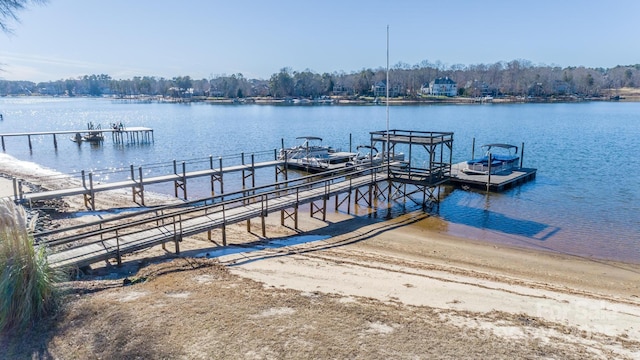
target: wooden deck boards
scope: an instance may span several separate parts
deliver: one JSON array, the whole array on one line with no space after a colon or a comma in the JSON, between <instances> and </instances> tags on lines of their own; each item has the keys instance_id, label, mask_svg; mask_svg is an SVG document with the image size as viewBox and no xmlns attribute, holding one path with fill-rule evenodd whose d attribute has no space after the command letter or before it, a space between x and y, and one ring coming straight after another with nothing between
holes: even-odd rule
<instances>
[{"instance_id":1,"label":"wooden deck boards","mask_svg":"<svg viewBox=\"0 0 640 360\"><path fill-rule=\"evenodd\" d=\"M139 230L118 236L117 241L113 235L109 234L110 238L101 241L100 236L106 236L106 234L92 236L85 239L87 244L79 245L52 253L48 257L49 261L54 267L71 266L82 266L116 257L118 253L124 254L172 241L182 237L194 235L227 225L251 219L273 212L293 207L298 203L307 203L344 192L379 181L384 180L385 176L378 174L375 179L370 175L366 175L333 183L325 187L314 188L293 193L286 193L286 189L282 189L283 195L268 199L262 202L253 202L223 210L221 206L187 216L178 222ZM244 203L243 199L237 199L237 203Z\"/></svg>"}]
</instances>

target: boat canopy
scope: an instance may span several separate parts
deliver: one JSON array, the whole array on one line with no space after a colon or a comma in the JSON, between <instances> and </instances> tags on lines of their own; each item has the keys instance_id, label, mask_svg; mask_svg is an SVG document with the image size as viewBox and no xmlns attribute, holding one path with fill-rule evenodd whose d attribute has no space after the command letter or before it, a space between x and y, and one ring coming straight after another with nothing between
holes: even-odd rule
<instances>
[{"instance_id":1,"label":"boat canopy","mask_svg":"<svg viewBox=\"0 0 640 360\"><path fill-rule=\"evenodd\" d=\"M518 147L514 145L501 143L494 143L492 144L488 144L482 145L482 148L486 148L487 152L488 151L492 148L498 148L511 149L515 149L515 153L519 152L518 151Z\"/></svg>"},{"instance_id":2,"label":"boat canopy","mask_svg":"<svg viewBox=\"0 0 640 360\"><path fill-rule=\"evenodd\" d=\"M375 147L374 147L367 145L358 145L357 148L357 150L365 148L363 149L370 149L376 152L377 153L378 153L378 149Z\"/></svg>"},{"instance_id":3,"label":"boat canopy","mask_svg":"<svg viewBox=\"0 0 640 360\"><path fill-rule=\"evenodd\" d=\"M301 137L296 137L296 139L315 140L322 141L322 138L313 136L299 136Z\"/></svg>"}]
</instances>

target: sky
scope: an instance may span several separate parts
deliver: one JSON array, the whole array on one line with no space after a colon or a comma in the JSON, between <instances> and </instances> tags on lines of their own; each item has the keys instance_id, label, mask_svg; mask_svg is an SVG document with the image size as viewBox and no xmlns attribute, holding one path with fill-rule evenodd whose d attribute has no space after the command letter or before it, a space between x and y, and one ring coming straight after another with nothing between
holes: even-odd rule
<instances>
[{"instance_id":1,"label":"sky","mask_svg":"<svg viewBox=\"0 0 640 360\"><path fill-rule=\"evenodd\" d=\"M285 67L295 71L311 70L316 73L355 72L365 69L385 68L387 63L387 25L389 29L389 61L391 68L400 63L412 66L427 61L445 66L487 64L515 60L528 60L534 65L602 67L607 68L640 63L640 49L636 38L640 0L622 0L607 2L591 0L461 0L453 1L411 0L389 1L331 0L315 1L293 0L250 1L246 0L192 0L182 1L150 0L50 0L44 5L33 5L19 13L20 23L10 22L13 34L0 33L0 80L53 81L94 74L106 74L115 79L130 79L136 76L156 76L170 79L179 76L203 79L240 73L248 79L267 79Z\"/></svg>"}]
</instances>

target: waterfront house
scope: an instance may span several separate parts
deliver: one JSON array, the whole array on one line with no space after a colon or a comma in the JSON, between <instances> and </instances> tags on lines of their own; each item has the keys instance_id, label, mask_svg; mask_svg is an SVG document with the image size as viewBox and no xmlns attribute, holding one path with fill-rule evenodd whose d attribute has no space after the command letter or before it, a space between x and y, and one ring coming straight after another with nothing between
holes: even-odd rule
<instances>
[{"instance_id":1,"label":"waterfront house","mask_svg":"<svg viewBox=\"0 0 640 360\"><path fill-rule=\"evenodd\" d=\"M422 92L430 95L439 96L450 96L452 97L457 95L457 83L451 79L447 77L441 77L435 79L428 84L424 84L421 89Z\"/></svg>"},{"instance_id":2,"label":"waterfront house","mask_svg":"<svg viewBox=\"0 0 640 360\"><path fill-rule=\"evenodd\" d=\"M372 91L375 97L386 97L386 93L387 89L386 86L386 82L385 80L375 83L372 87ZM389 90L389 96L392 97L397 97L399 93L399 87L397 86L393 87L393 85Z\"/></svg>"}]
</instances>

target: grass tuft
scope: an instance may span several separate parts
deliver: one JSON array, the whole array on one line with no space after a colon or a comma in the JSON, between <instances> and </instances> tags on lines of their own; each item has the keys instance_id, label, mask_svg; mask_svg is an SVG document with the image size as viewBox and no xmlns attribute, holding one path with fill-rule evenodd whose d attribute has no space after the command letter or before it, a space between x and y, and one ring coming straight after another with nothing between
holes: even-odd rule
<instances>
[{"instance_id":1,"label":"grass tuft","mask_svg":"<svg viewBox=\"0 0 640 360\"><path fill-rule=\"evenodd\" d=\"M0 199L0 333L12 330L22 330L56 308L58 295L55 284L59 277L57 272L49 266L44 246L36 246L32 235L35 219L28 224L26 214L22 206L16 206L10 199Z\"/></svg>"}]
</instances>

